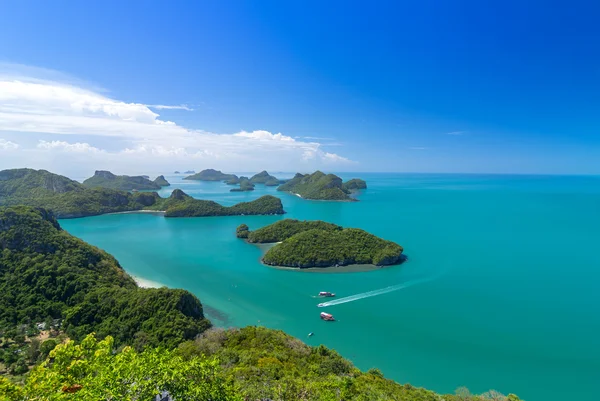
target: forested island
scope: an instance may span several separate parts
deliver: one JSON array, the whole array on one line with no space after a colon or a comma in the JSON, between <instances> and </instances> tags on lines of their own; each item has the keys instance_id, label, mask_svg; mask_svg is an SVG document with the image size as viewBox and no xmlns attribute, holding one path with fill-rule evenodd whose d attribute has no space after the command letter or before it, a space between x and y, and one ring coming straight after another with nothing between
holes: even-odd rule
<instances>
[{"instance_id":1,"label":"forested island","mask_svg":"<svg viewBox=\"0 0 600 401\"><path fill-rule=\"evenodd\" d=\"M262 260L267 265L300 268L344 266L358 264L362 265L385 266L401 263L404 259L402 253L404 248L393 242L384 240L360 229L346 228L322 221L302 221L290 219L285 219L251 232L246 224L240 225L236 231L237 237L245 239L252 243L278 243L267 251Z\"/></svg>"},{"instance_id":2,"label":"forested island","mask_svg":"<svg viewBox=\"0 0 600 401\"><path fill-rule=\"evenodd\" d=\"M404 401L478 401L485 400L520 401L516 395L503 396L496 392L473 396L463 387L454 395L445 395L388 380L376 368L363 373L336 352L323 346L311 347L280 331L259 327L223 330L210 328L210 322L204 317L202 304L194 295L182 289L140 289L112 256L66 233L51 213L43 209L18 206L0 208L0 374L0 398L7 401L92 399L153 400L159 394L168 394L176 400L210 400L233 401L270 399L286 401L307 400L369 400L384 399ZM291 231L282 227L277 236L288 236Z\"/></svg>"},{"instance_id":3,"label":"forested island","mask_svg":"<svg viewBox=\"0 0 600 401\"><path fill-rule=\"evenodd\" d=\"M138 192L134 193L106 188L90 188L66 177L43 170L24 169L0 170L0 206L25 205L48 208L59 218L70 218L97 215L108 213L145 210L164 211L166 217L193 217L266 214L284 214L283 207L279 198L267 195L250 202L245 202L229 207L225 207L215 202L195 199L176 189L169 198L162 198L155 192Z\"/></svg>"},{"instance_id":4,"label":"forested island","mask_svg":"<svg viewBox=\"0 0 600 401\"><path fill-rule=\"evenodd\" d=\"M187 180L208 181L225 181L237 178L236 174L225 174L218 170L210 169L205 169L198 173L188 176L183 179Z\"/></svg>"},{"instance_id":5,"label":"forested island","mask_svg":"<svg viewBox=\"0 0 600 401\"><path fill-rule=\"evenodd\" d=\"M246 177L242 176L237 179L238 185L239 183L239 188L234 188L229 191L233 192L242 192L253 191L255 188L254 184Z\"/></svg>"},{"instance_id":6,"label":"forested island","mask_svg":"<svg viewBox=\"0 0 600 401\"><path fill-rule=\"evenodd\" d=\"M273 176L268 173L268 172L264 170L261 172L256 174L250 178L250 182L254 184L263 184L267 186L277 186L283 183L282 180L280 180Z\"/></svg>"},{"instance_id":7,"label":"forested island","mask_svg":"<svg viewBox=\"0 0 600 401\"><path fill-rule=\"evenodd\" d=\"M152 181L143 176L137 176L115 175L109 171L97 170L93 176L83 181L83 185L90 188L105 188L125 191L138 190L156 190L160 189L162 185L156 181ZM164 176L161 176L163 181L165 181Z\"/></svg>"},{"instance_id":8,"label":"forested island","mask_svg":"<svg viewBox=\"0 0 600 401\"><path fill-rule=\"evenodd\" d=\"M353 179L344 184L342 179L336 175L332 174L326 174L320 171L317 171L311 174L304 174L297 173L294 178L279 186L276 190L293 193L305 199L314 200L356 201L357 200L349 195L356 190L366 188L366 181L359 179Z\"/></svg>"},{"instance_id":9,"label":"forested island","mask_svg":"<svg viewBox=\"0 0 600 401\"><path fill-rule=\"evenodd\" d=\"M164 175L160 175L154 180L154 184L155 183L161 187L168 186L170 186L170 183L165 179Z\"/></svg>"}]
</instances>

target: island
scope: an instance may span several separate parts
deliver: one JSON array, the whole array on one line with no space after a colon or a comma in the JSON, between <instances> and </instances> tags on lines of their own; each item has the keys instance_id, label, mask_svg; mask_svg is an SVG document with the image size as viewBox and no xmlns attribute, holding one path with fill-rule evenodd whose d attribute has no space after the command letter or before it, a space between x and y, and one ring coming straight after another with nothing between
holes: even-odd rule
<instances>
[{"instance_id":1,"label":"island","mask_svg":"<svg viewBox=\"0 0 600 401\"><path fill-rule=\"evenodd\" d=\"M251 243L276 243L265 254L262 259L263 263L273 266L300 268L310 268L317 267L321 268L357 265L387 266L402 263L405 259L402 246L390 241L379 238L363 230L354 228L346 228L322 221L302 221L290 219L285 219L251 232L246 224L240 225L236 230L236 237L242 238Z\"/></svg>"},{"instance_id":2,"label":"island","mask_svg":"<svg viewBox=\"0 0 600 401\"><path fill-rule=\"evenodd\" d=\"M238 185L240 182L240 178L234 175L234 176L229 179L224 181L226 185Z\"/></svg>"},{"instance_id":3,"label":"island","mask_svg":"<svg viewBox=\"0 0 600 401\"><path fill-rule=\"evenodd\" d=\"M105 188L125 191L138 190L153 190L160 189L162 186L154 182L143 176L136 176L116 175L108 171L96 170L94 176L83 181L83 185L90 188Z\"/></svg>"},{"instance_id":4,"label":"island","mask_svg":"<svg viewBox=\"0 0 600 401\"><path fill-rule=\"evenodd\" d=\"M363 179L354 178L342 184L342 189L347 192L347 193L366 189L367 187L366 181L362 180Z\"/></svg>"},{"instance_id":5,"label":"island","mask_svg":"<svg viewBox=\"0 0 600 401\"><path fill-rule=\"evenodd\" d=\"M180 174L182 173L178 171L174 171L174 174Z\"/></svg>"},{"instance_id":6,"label":"island","mask_svg":"<svg viewBox=\"0 0 600 401\"><path fill-rule=\"evenodd\" d=\"M195 174L195 171L193 170L186 170L188 171L184 171L183 174Z\"/></svg>"},{"instance_id":7,"label":"island","mask_svg":"<svg viewBox=\"0 0 600 401\"><path fill-rule=\"evenodd\" d=\"M282 181L271 175L266 171L263 170L262 172L256 174L250 178L250 182L254 184L263 184L267 186L277 186L283 183L282 182Z\"/></svg>"},{"instance_id":8,"label":"island","mask_svg":"<svg viewBox=\"0 0 600 401\"><path fill-rule=\"evenodd\" d=\"M24 169L0 170L0 206L26 205L45 208L52 211L58 218L74 218L119 212L144 211L164 212L165 217L191 217L270 214L284 214L283 206L280 199L274 196L266 195L249 202L244 202L228 207L223 206L215 202L196 199L176 188L168 199L160 197L156 192L130 192L106 188L91 188L66 177L43 170Z\"/></svg>"},{"instance_id":9,"label":"island","mask_svg":"<svg viewBox=\"0 0 600 401\"><path fill-rule=\"evenodd\" d=\"M253 191L255 188L254 184L247 177L241 176L238 180L240 187L231 189L230 192L242 192Z\"/></svg>"},{"instance_id":10,"label":"island","mask_svg":"<svg viewBox=\"0 0 600 401\"><path fill-rule=\"evenodd\" d=\"M210 169L206 169L198 173L188 176L183 179L187 180L208 181L226 181L237 177L233 174L225 174L218 170Z\"/></svg>"},{"instance_id":11,"label":"island","mask_svg":"<svg viewBox=\"0 0 600 401\"><path fill-rule=\"evenodd\" d=\"M159 175L153 182L161 187L168 186L170 186L170 183L165 179L164 175Z\"/></svg>"},{"instance_id":12,"label":"island","mask_svg":"<svg viewBox=\"0 0 600 401\"><path fill-rule=\"evenodd\" d=\"M278 187L277 190L292 193L304 199L313 200L346 201L357 201L349 195L356 190L356 187L362 187L366 188L366 182L359 179L353 179L344 184L341 178L333 174L326 174L320 171L317 171L311 174L302 174L298 173L290 180Z\"/></svg>"}]
</instances>

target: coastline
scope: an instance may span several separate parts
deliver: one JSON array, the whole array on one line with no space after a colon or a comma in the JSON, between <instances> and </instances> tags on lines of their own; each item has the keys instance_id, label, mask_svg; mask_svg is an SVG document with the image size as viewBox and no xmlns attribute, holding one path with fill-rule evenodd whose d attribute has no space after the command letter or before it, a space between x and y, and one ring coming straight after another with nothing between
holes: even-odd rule
<instances>
[{"instance_id":1,"label":"coastline","mask_svg":"<svg viewBox=\"0 0 600 401\"><path fill-rule=\"evenodd\" d=\"M126 211L118 212L105 213L109 215L124 214L151 214L165 216L163 215L167 212L165 211L144 210L134 210L130 211Z\"/></svg>"},{"instance_id":2,"label":"coastline","mask_svg":"<svg viewBox=\"0 0 600 401\"><path fill-rule=\"evenodd\" d=\"M167 287L167 286L161 283L146 279L142 278L138 276L130 275L136 283L140 288L158 288Z\"/></svg>"}]
</instances>

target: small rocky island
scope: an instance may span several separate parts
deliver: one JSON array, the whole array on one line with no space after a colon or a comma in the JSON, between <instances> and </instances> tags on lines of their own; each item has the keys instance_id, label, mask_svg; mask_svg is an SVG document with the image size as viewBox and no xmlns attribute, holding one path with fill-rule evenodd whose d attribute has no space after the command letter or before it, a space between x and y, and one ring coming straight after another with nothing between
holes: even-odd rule
<instances>
[{"instance_id":1,"label":"small rocky island","mask_svg":"<svg viewBox=\"0 0 600 401\"><path fill-rule=\"evenodd\" d=\"M152 181L144 176L138 176L116 175L109 171L97 170L93 176L83 181L83 185L92 188L107 188L125 191L138 190L153 190L160 189L161 185L154 181ZM164 177L161 176L165 182Z\"/></svg>"},{"instance_id":2,"label":"small rocky island","mask_svg":"<svg viewBox=\"0 0 600 401\"><path fill-rule=\"evenodd\" d=\"M256 174L250 178L250 182L254 184L263 184L266 186L277 186L283 183L282 181L271 175L266 171L264 170L261 172Z\"/></svg>"},{"instance_id":3,"label":"small rocky island","mask_svg":"<svg viewBox=\"0 0 600 401\"><path fill-rule=\"evenodd\" d=\"M359 179L352 179L345 183L337 175L331 174L326 174L320 171L317 171L311 174L304 174L297 173L294 178L279 186L276 190L292 193L305 199L312 200L347 201L355 201L357 200L349 195L358 190L366 188L366 181Z\"/></svg>"},{"instance_id":4,"label":"small rocky island","mask_svg":"<svg viewBox=\"0 0 600 401\"><path fill-rule=\"evenodd\" d=\"M355 265L387 266L401 263L404 259L402 247L396 243L379 238L361 229L346 228L322 221L302 221L290 219L286 219L251 232L246 224L239 225L236 231L236 236L252 243L272 243L276 244L265 253L262 260L266 265L297 268L310 268L317 267L322 268Z\"/></svg>"},{"instance_id":5,"label":"small rocky island","mask_svg":"<svg viewBox=\"0 0 600 401\"><path fill-rule=\"evenodd\" d=\"M161 187L168 186L170 186L170 183L165 179L164 175L160 175L154 180L154 184L155 183Z\"/></svg>"},{"instance_id":6,"label":"small rocky island","mask_svg":"<svg viewBox=\"0 0 600 401\"><path fill-rule=\"evenodd\" d=\"M253 191L255 188L254 184L246 177L243 176L236 180L239 185L239 188L234 188L229 191L231 192L242 192ZM227 181L228 184L231 181Z\"/></svg>"}]
</instances>

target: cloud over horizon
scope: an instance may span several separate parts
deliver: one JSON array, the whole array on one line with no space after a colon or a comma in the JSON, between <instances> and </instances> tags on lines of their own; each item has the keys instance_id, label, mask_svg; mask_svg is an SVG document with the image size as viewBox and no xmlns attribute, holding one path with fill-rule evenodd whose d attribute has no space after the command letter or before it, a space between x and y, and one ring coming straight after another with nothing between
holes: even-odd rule
<instances>
[{"instance_id":1,"label":"cloud over horizon","mask_svg":"<svg viewBox=\"0 0 600 401\"><path fill-rule=\"evenodd\" d=\"M141 103L129 103L110 98L98 92L67 81L46 80L36 77L4 72L0 64L0 131L6 133L0 141L0 150L18 151L21 166L39 165L45 160L44 168L64 170L65 165L76 160L84 169L97 168L110 164L119 171L139 170L180 168L185 165L191 168L212 167L241 171L264 169L291 170L325 168L338 168L355 163L342 156L324 151L321 144L315 141L306 141L282 134L263 130L245 131L229 134L219 134L185 128L172 121L164 120L155 110L194 110L186 105L148 105ZM0 160L0 168L14 167L15 158ZM22 69L27 73L36 69ZM69 135L73 140L65 139Z\"/></svg>"}]
</instances>

